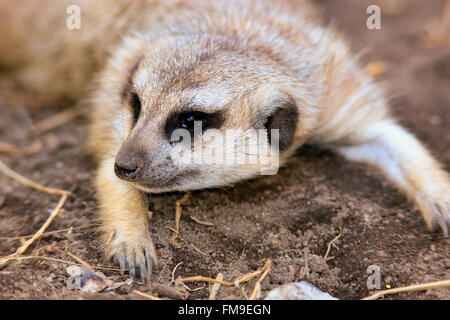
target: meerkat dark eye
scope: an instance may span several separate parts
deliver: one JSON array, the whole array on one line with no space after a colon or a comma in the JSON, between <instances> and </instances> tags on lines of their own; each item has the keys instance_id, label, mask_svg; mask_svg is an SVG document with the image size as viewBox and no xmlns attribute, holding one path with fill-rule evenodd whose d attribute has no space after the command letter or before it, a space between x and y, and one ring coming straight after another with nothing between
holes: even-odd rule
<instances>
[{"instance_id":1,"label":"meerkat dark eye","mask_svg":"<svg viewBox=\"0 0 450 320\"><path fill-rule=\"evenodd\" d=\"M186 129L191 132L194 132L194 125L196 122L200 124L203 131L208 128L208 119L209 115L205 113L196 111L192 112L190 112L182 114L181 114L179 119L176 125L177 128L181 128Z\"/></svg>"},{"instance_id":2,"label":"meerkat dark eye","mask_svg":"<svg viewBox=\"0 0 450 320\"><path fill-rule=\"evenodd\" d=\"M136 92L132 92L130 95L130 100L129 102L133 116L133 124L136 124L139 118L141 111L141 102L139 97Z\"/></svg>"},{"instance_id":3,"label":"meerkat dark eye","mask_svg":"<svg viewBox=\"0 0 450 320\"><path fill-rule=\"evenodd\" d=\"M169 139L174 131L178 129L184 129L190 132L192 137L196 128L200 128L202 133L203 132L208 129L216 128L220 128L223 122L223 116L222 112L207 113L199 111L186 111L188 112L177 113L171 116L168 120L165 128L166 134Z\"/></svg>"}]
</instances>

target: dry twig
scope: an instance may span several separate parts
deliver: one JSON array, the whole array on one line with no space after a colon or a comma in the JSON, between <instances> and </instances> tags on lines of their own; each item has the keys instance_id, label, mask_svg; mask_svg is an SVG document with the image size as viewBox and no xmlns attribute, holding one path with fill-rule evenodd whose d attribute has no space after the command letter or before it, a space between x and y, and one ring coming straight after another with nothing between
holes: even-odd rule
<instances>
[{"instance_id":1,"label":"dry twig","mask_svg":"<svg viewBox=\"0 0 450 320\"><path fill-rule=\"evenodd\" d=\"M450 280L444 280L442 281L438 281L425 284L414 285L385 290L375 293L375 294L368 297L363 298L362 300L375 300L388 294L392 294L404 292L418 291L422 291L430 289L442 288L446 287L450 287Z\"/></svg>"},{"instance_id":2,"label":"dry twig","mask_svg":"<svg viewBox=\"0 0 450 320\"><path fill-rule=\"evenodd\" d=\"M217 294L221 284L216 282L212 285L210 293L208 300L215 300L217 296ZM217 276L216 275L216 280L221 281L223 281L223 274L219 272Z\"/></svg>"},{"instance_id":3,"label":"dry twig","mask_svg":"<svg viewBox=\"0 0 450 320\"><path fill-rule=\"evenodd\" d=\"M62 207L64 204L68 196L66 193L60 199L56 207L51 213L49 217L39 230L35 233L33 237L26 241L25 241L23 245L16 250L16 252L0 260L0 269L4 266L13 258L22 255L36 239L40 238L43 233L47 228L53 221L61 212Z\"/></svg>"},{"instance_id":4,"label":"dry twig","mask_svg":"<svg viewBox=\"0 0 450 320\"><path fill-rule=\"evenodd\" d=\"M187 202L191 196L191 192L187 191L189 192L186 192L182 199L177 201L176 204L175 228L169 228L170 230L174 232L169 242L173 247L177 249L181 247L177 240L179 233L180 222L182 209L181 206Z\"/></svg>"},{"instance_id":5,"label":"dry twig","mask_svg":"<svg viewBox=\"0 0 450 320\"><path fill-rule=\"evenodd\" d=\"M222 285L228 286L230 287L234 285L232 283L221 280L211 278L202 276L192 276L194 277L179 278L174 281L177 282L193 282L191 281L205 282L218 283Z\"/></svg>"},{"instance_id":6,"label":"dry twig","mask_svg":"<svg viewBox=\"0 0 450 320\"><path fill-rule=\"evenodd\" d=\"M71 192L65 190L52 188L47 187L39 184L17 173L8 167L0 160L0 171L12 179L17 181L22 184L40 191L51 194L55 194L62 195L56 207L52 210L50 215L46 221L41 227L29 240L25 241L23 245L16 250L16 252L0 260L0 268L4 267L12 258L22 255L36 239L40 238L44 232L57 216L62 213L62 208L64 204Z\"/></svg>"},{"instance_id":7,"label":"dry twig","mask_svg":"<svg viewBox=\"0 0 450 320\"><path fill-rule=\"evenodd\" d=\"M272 264L272 260L270 259L268 259L265 264L261 271L262 271L262 274L256 283L252 293L250 297L249 296L249 300L255 300L260 295L261 285L262 282L269 272Z\"/></svg>"},{"instance_id":8,"label":"dry twig","mask_svg":"<svg viewBox=\"0 0 450 320\"><path fill-rule=\"evenodd\" d=\"M91 228L98 226L94 224L89 225L76 227L72 227L64 229L57 230L45 232L41 235L44 236L51 235L63 232L80 229ZM9 237L0 237L0 240L20 240L33 237L33 235L23 235L25 236Z\"/></svg>"},{"instance_id":9,"label":"dry twig","mask_svg":"<svg viewBox=\"0 0 450 320\"><path fill-rule=\"evenodd\" d=\"M67 250L66 249L65 253L75 260L77 261L84 266L92 270L93 270L93 267L83 260L74 254Z\"/></svg>"},{"instance_id":10,"label":"dry twig","mask_svg":"<svg viewBox=\"0 0 450 320\"><path fill-rule=\"evenodd\" d=\"M0 142L0 153L4 153L19 157L23 155L23 152L15 146L11 144L3 142Z\"/></svg>"},{"instance_id":11,"label":"dry twig","mask_svg":"<svg viewBox=\"0 0 450 320\"><path fill-rule=\"evenodd\" d=\"M68 264L71 265L75 265L82 266L82 264L74 263L73 261L69 261L60 259L42 256L27 255L25 256L12 257L9 259L14 260L22 260L37 259L50 261ZM96 266L92 266L92 268L101 270L116 271L120 271L120 269L108 267Z\"/></svg>"},{"instance_id":12,"label":"dry twig","mask_svg":"<svg viewBox=\"0 0 450 320\"><path fill-rule=\"evenodd\" d=\"M43 120L32 127L29 133L34 136L38 135L55 128L63 125L84 114L86 110L85 105L78 105L73 107L66 110L60 112L48 118Z\"/></svg>"},{"instance_id":13,"label":"dry twig","mask_svg":"<svg viewBox=\"0 0 450 320\"><path fill-rule=\"evenodd\" d=\"M175 278L174 278L176 270L182 263L183 262L181 262L177 264L172 271L172 278L171 283L174 283L175 282Z\"/></svg>"},{"instance_id":14,"label":"dry twig","mask_svg":"<svg viewBox=\"0 0 450 320\"><path fill-rule=\"evenodd\" d=\"M202 225L209 226L214 226L214 224L210 222L200 220L198 217L191 215L190 218L197 223Z\"/></svg>"},{"instance_id":15,"label":"dry twig","mask_svg":"<svg viewBox=\"0 0 450 320\"><path fill-rule=\"evenodd\" d=\"M65 190L47 187L37 183L19 174L8 167L0 160L0 172L4 174L14 180L24 185L45 193L53 194L57 194L63 196L67 196L71 194L71 192Z\"/></svg>"},{"instance_id":16,"label":"dry twig","mask_svg":"<svg viewBox=\"0 0 450 320\"><path fill-rule=\"evenodd\" d=\"M137 294L147 298L151 300L161 300L163 299L147 294L142 292L135 289L131 291Z\"/></svg>"},{"instance_id":17,"label":"dry twig","mask_svg":"<svg viewBox=\"0 0 450 320\"><path fill-rule=\"evenodd\" d=\"M259 275L262 273L262 270L258 270L251 273L240 277L235 281L235 285L237 286L242 283L245 282L246 282Z\"/></svg>"},{"instance_id":18,"label":"dry twig","mask_svg":"<svg viewBox=\"0 0 450 320\"><path fill-rule=\"evenodd\" d=\"M331 249L331 246L336 244L333 244L340 238L341 234L341 230L340 230L338 235L330 241L328 245L327 250L323 258L325 260L326 260Z\"/></svg>"}]
</instances>

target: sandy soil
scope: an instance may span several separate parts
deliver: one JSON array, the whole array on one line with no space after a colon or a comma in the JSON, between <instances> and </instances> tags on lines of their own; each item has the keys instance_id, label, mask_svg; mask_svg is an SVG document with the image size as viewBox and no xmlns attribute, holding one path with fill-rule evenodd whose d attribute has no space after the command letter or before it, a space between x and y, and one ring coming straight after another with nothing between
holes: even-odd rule
<instances>
[{"instance_id":1,"label":"sandy soil","mask_svg":"<svg viewBox=\"0 0 450 320\"><path fill-rule=\"evenodd\" d=\"M176 265L180 263L174 275L184 277L198 275L214 277L221 271L226 281L233 281L238 277L261 268L268 257L273 261L269 275L262 284L263 295L280 284L305 280L341 299L358 299L371 294L366 285L368 265L380 266L383 288L448 279L450 274L449 241L440 234L427 232L419 213L383 179L378 171L363 165L348 163L333 153L306 146L297 153L288 166L280 170L278 175L243 183L233 188L195 192L183 209L181 224L181 249L170 250L168 242L172 232L166 228L174 225L175 203L183 194L151 195L149 208L153 213L152 233L154 241L161 255L159 268L155 270L153 281L168 284ZM326 22L333 21L347 36L355 53L366 48L362 64L383 61L387 69L380 77L392 98L392 107L399 120L425 143L448 171L450 167L450 44L439 43L429 49L423 42L428 24L442 16L444 1L406 1L404 5L386 7L387 1L369 1L382 7L382 30L367 30L365 22L368 2L352 0L317 1ZM105 261L99 249L95 230L96 220L96 202L91 182L95 167L83 147L86 136L86 120L80 119L31 139L25 134L30 125L57 112L58 108L41 108L38 114L19 93L11 93L4 80L0 87L0 141L14 144L21 149L36 152L24 157L0 154L0 159L22 174L45 185L66 189L73 192L64 207L65 211L51 225L48 232L75 227L71 232L63 231L46 235L27 251L26 255L37 255L74 262L64 251L68 250L93 266L114 267L111 262ZM9 264L0 271L0 299L137 299L142 298L128 288L93 294L88 294L66 288L68 263L49 260L29 259ZM31 190L0 175L0 256L12 253L20 246L20 240L7 238L33 234L47 218L59 197ZM450 299L450 289L435 289L424 292L397 294L390 299ZM208 284L188 283L189 288L204 288L190 293L190 299L203 299L209 296ZM232 297L242 299L242 293L221 287L218 298ZM329 252L330 259L323 259L329 243L341 230L341 235ZM116 281L125 280L118 271L105 271L105 275ZM150 286L134 284L132 288L151 294ZM191 215L214 225L203 226L192 220ZM249 294L253 288L251 283L246 289Z\"/></svg>"}]
</instances>

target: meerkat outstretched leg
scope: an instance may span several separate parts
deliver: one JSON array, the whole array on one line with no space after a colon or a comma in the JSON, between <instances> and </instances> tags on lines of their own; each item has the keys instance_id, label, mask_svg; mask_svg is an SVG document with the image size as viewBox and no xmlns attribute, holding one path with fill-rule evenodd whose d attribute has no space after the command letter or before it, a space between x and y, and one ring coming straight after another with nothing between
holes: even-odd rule
<instances>
[{"instance_id":1,"label":"meerkat outstretched leg","mask_svg":"<svg viewBox=\"0 0 450 320\"><path fill-rule=\"evenodd\" d=\"M136 266L140 271L140 275L142 282L151 278L152 270L153 265L157 265L157 258L152 240L150 236L148 217L148 209L145 195L134 187L131 183L117 178L114 172L114 159L106 159L100 164L96 179L97 195L99 202L99 211L102 224L103 239L102 243L105 247L104 249L109 258L115 258L122 269L129 268L131 277L134 279L136 274Z\"/></svg>"},{"instance_id":2,"label":"meerkat outstretched leg","mask_svg":"<svg viewBox=\"0 0 450 320\"><path fill-rule=\"evenodd\" d=\"M332 148L349 160L368 163L379 167L391 181L409 197L421 212L429 229L441 228L447 238L450 221L450 199L449 195L450 181L448 174L441 169L439 165L419 141L392 119L388 118L359 127L352 133Z\"/></svg>"}]
</instances>

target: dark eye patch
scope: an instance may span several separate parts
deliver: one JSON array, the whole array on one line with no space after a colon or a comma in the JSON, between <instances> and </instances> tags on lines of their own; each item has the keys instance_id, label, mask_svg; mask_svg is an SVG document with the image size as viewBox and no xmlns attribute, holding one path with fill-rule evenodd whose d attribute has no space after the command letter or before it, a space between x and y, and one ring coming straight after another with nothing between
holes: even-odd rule
<instances>
[{"instance_id":1,"label":"dark eye patch","mask_svg":"<svg viewBox=\"0 0 450 320\"><path fill-rule=\"evenodd\" d=\"M299 115L297 107L293 99L289 100L278 107L272 115L268 116L264 125L267 130L268 138L270 144L271 140L271 129L279 129L279 150L281 151L286 149L290 147L293 141L296 128L298 123Z\"/></svg>"},{"instance_id":2,"label":"dark eye patch","mask_svg":"<svg viewBox=\"0 0 450 320\"><path fill-rule=\"evenodd\" d=\"M197 122L201 122L202 132L208 129L215 128L220 128L223 122L222 116L223 116L221 112L207 113L200 111L194 110L173 114L168 120L166 124L165 130L166 134L169 139L173 131L177 129L187 129L193 136L194 130L194 124Z\"/></svg>"},{"instance_id":3,"label":"dark eye patch","mask_svg":"<svg viewBox=\"0 0 450 320\"><path fill-rule=\"evenodd\" d=\"M186 129L191 132L194 132L194 126L195 122L200 122L201 125L203 130L204 130L208 127L210 118L208 114L202 112L194 111L193 112L189 112L181 114L180 115L177 123L175 124L175 128L179 128Z\"/></svg>"},{"instance_id":4,"label":"dark eye patch","mask_svg":"<svg viewBox=\"0 0 450 320\"><path fill-rule=\"evenodd\" d=\"M133 92L130 95L129 102L133 116L133 124L134 126L137 122L139 118L141 111L141 102L139 97L137 93Z\"/></svg>"}]
</instances>

